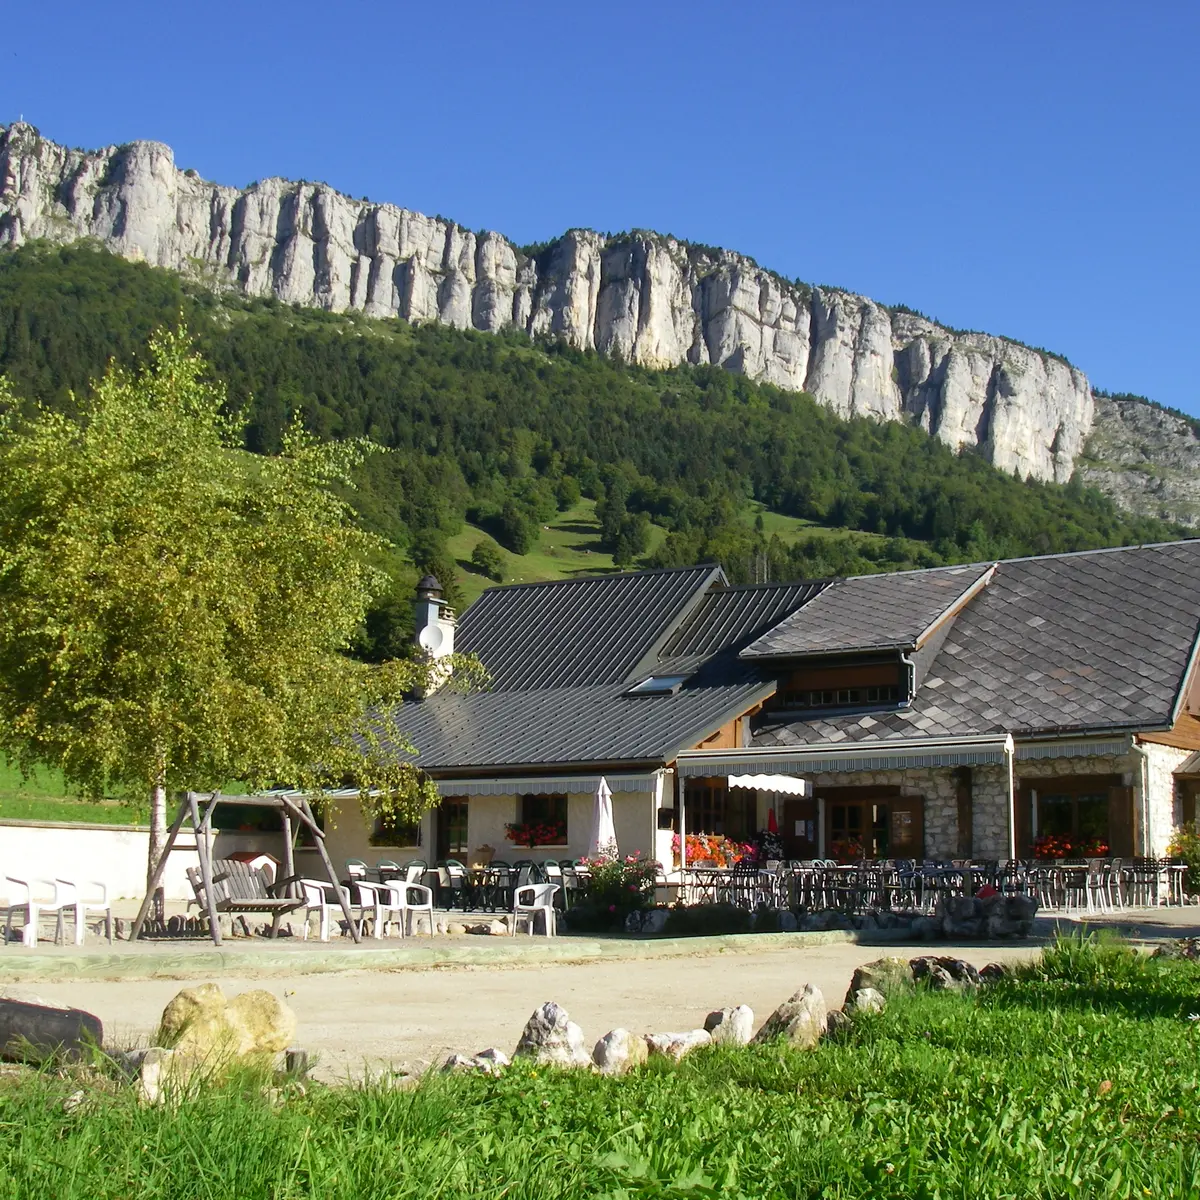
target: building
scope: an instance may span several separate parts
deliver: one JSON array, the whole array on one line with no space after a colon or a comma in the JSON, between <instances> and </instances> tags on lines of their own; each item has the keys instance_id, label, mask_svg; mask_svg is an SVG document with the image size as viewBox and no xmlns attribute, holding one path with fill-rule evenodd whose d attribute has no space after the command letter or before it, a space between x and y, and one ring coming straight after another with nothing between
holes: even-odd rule
<instances>
[{"instance_id":1,"label":"building","mask_svg":"<svg viewBox=\"0 0 1200 1200\"><path fill-rule=\"evenodd\" d=\"M331 839L335 856L467 858L486 845L507 859L527 853L505 839L508 824L537 823L561 829L561 841L536 849L534 857L578 857L587 851L593 793L602 775L612 788L619 845L672 865L671 838L682 828L747 839L776 812L788 857L1003 858L1028 855L1048 835L1112 855L1162 854L1179 824L1194 821L1200 725L1195 663L1200 614L1200 540L793 584L731 587L718 566L649 571L488 590L454 625L427 587L419 606L418 638L433 652L447 643L479 656L493 676L490 689L465 695L444 686L400 709L396 722L419 752L414 759L437 783L443 802L415 828L368 828L357 813L344 815Z\"/></svg>"}]
</instances>

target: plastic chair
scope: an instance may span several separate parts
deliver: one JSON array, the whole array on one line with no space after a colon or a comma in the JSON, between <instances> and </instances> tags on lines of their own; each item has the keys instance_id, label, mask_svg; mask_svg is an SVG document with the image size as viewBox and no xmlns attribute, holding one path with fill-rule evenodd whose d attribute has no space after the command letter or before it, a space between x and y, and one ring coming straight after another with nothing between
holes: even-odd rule
<instances>
[{"instance_id":1,"label":"plastic chair","mask_svg":"<svg viewBox=\"0 0 1200 1200\"><path fill-rule=\"evenodd\" d=\"M99 881L84 881L80 884L60 879L54 881L62 890L63 910L73 910L75 925L75 946L84 945L86 915L90 912L104 914L106 938L110 945L113 940L113 923L107 885Z\"/></svg>"},{"instance_id":2,"label":"plastic chair","mask_svg":"<svg viewBox=\"0 0 1200 1200\"><path fill-rule=\"evenodd\" d=\"M433 894L431 889L422 885L400 881L392 881L381 885L370 885L375 895L375 903L373 936L377 939L385 937L387 924L399 923L402 936L411 936L413 932L413 913L424 912L428 914L430 936L434 937Z\"/></svg>"},{"instance_id":3,"label":"plastic chair","mask_svg":"<svg viewBox=\"0 0 1200 1200\"><path fill-rule=\"evenodd\" d=\"M410 883L421 883L428 869L428 864L425 860L414 859L405 864L403 871L403 881Z\"/></svg>"},{"instance_id":4,"label":"plastic chair","mask_svg":"<svg viewBox=\"0 0 1200 1200\"><path fill-rule=\"evenodd\" d=\"M55 881L39 879L26 880L6 875L6 883L15 885L23 891L23 897L18 897L14 904L11 893L8 898L5 928L5 944L10 940L13 917L19 913L25 918L22 941L25 946L33 948L37 945L40 917L46 913L54 913L57 919L55 940L57 944L63 942L63 908L66 902L61 885Z\"/></svg>"},{"instance_id":5,"label":"plastic chair","mask_svg":"<svg viewBox=\"0 0 1200 1200\"><path fill-rule=\"evenodd\" d=\"M541 913L544 921L545 935L549 937L555 936L554 896L560 890L557 884L539 883L520 886L516 889L511 934L515 936L517 924L523 921L529 921L530 936L535 935L537 914Z\"/></svg>"},{"instance_id":6,"label":"plastic chair","mask_svg":"<svg viewBox=\"0 0 1200 1200\"><path fill-rule=\"evenodd\" d=\"M307 940L309 935L309 914L315 910L319 915L319 937L322 942L328 942L330 938L331 913L335 910L340 911L340 898L330 902L329 891L345 892L345 890L326 881L301 878L294 882L300 889L305 901L305 908L302 940Z\"/></svg>"}]
</instances>

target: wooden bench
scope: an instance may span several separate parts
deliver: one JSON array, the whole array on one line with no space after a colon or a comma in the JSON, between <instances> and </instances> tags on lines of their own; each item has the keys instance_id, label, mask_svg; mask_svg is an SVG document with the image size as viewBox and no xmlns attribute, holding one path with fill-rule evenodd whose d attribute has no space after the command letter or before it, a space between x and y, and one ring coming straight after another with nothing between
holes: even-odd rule
<instances>
[{"instance_id":1,"label":"wooden bench","mask_svg":"<svg viewBox=\"0 0 1200 1200\"><path fill-rule=\"evenodd\" d=\"M216 911L242 915L248 913L272 913L271 937L277 936L280 919L285 914L307 906L302 889L293 887L299 877L292 877L270 884L264 870L236 860L220 860L213 865L219 870L213 876L213 898ZM202 912L207 907L202 876L199 868L189 868L185 871ZM248 928L243 916L243 928Z\"/></svg>"}]
</instances>

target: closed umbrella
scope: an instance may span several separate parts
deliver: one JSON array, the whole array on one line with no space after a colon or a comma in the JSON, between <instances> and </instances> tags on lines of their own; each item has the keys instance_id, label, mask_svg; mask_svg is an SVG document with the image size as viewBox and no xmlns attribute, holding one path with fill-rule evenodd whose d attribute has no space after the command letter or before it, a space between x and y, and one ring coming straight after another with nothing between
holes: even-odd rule
<instances>
[{"instance_id":1,"label":"closed umbrella","mask_svg":"<svg viewBox=\"0 0 1200 1200\"><path fill-rule=\"evenodd\" d=\"M589 857L615 858L618 852L613 815L611 790L605 778L601 777L596 790L591 838L589 846Z\"/></svg>"}]
</instances>

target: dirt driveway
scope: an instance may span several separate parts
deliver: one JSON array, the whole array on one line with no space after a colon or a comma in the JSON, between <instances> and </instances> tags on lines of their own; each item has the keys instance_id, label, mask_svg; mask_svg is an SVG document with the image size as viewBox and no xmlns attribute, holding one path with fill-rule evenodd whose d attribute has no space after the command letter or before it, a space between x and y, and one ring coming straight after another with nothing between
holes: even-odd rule
<instances>
[{"instance_id":1,"label":"dirt driveway","mask_svg":"<svg viewBox=\"0 0 1200 1200\"><path fill-rule=\"evenodd\" d=\"M740 1003L750 1004L759 1023L790 994L810 981L821 988L832 1008L840 1005L855 966L890 953L912 956L930 949L833 944L800 949L782 948L755 953L715 954L635 961L365 971L269 978L220 978L227 995L258 986L285 997L299 1015L297 1042L319 1056L318 1076L329 1079L360 1075L367 1069L393 1063L418 1071L454 1051L472 1052L495 1045L510 1053L532 1009L548 1000L557 1000L582 1027L590 1043L618 1025L640 1032L697 1028L712 1009ZM165 1004L185 983L170 980L80 981L65 983L32 983L25 986L47 1000L87 1009L103 1019L108 1044L145 1044ZM987 962L1027 957L1037 952L1036 944L938 948L934 952L962 957L980 966Z\"/></svg>"}]
</instances>

